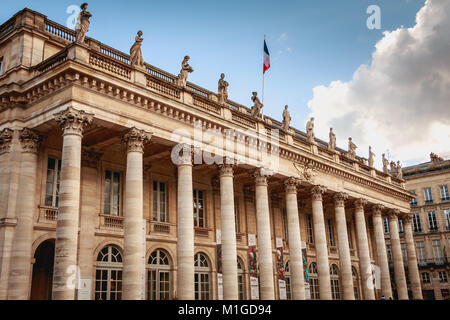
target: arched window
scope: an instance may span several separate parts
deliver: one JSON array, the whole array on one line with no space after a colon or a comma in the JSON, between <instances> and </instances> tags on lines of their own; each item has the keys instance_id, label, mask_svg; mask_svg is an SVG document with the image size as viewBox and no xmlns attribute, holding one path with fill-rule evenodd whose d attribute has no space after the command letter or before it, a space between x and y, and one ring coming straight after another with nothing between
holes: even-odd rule
<instances>
[{"instance_id":1,"label":"arched window","mask_svg":"<svg viewBox=\"0 0 450 320\"><path fill-rule=\"evenodd\" d=\"M238 258L237 257L237 261L238 281L238 299L240 300L244 300L245 298L245 276L244 272L243 265L242 261Z\"/></svg>"},{"instance_id":2,"label":"arched window","mask_svg":"<svg viewBox=\"0 0 450 320\"><path fill-rule=\"evenodd\" d=\"M355 300L360 300L359 288L359 284L358 275L356 270L353 266L352 269L352 274L353 282L354 292Z\"/></svg>"},{"instance_id":3,"label":"arched window","mask_svg":"<svg viewBox=\"0 0 450 320\"><path fill-rule=\"evenodd\" d=\"M121 300L122 290L122 270L123 266L122 261L122 256L118 248L112 245L110 245L103 248L99 253L97 257L96 279L95 290L95 300Z\"/></svg>"},{"instance_id":4,"label":"arched window","mask_svg":"<svg viewBox=\"0 0 450 320\"><path fill-rule=\"evenodd\" d=\"M332 295L332 299L335 300L340 300L340 290L339 275L339 271L336 265L332 264L330 268L330 276Z\"/></svg>"},{"instance_id":5,"label":"arched window","mask_svg":"<svg viewBox=\"0 0 450 320\"><path fill-rule=\"evenodd\" d=\"M317 267L316 263L311 263L309 267L310 287L311 295L311 299L314 300L318 300L320 299L319 288L318 276L317 271Z\"/></svg>"},{"instance_id":6,"label":"arched window","mask_svg":"<svg viewBox=\"0 0 450 320\"><path fill-rule=\"evenodd\" d=\"M171 296L171 292L170 287L171 280L170 263L167 253L160 249L158 249L152 252L148 260L147 287L147 298L151 300L169 300Z\"/></svg>"},{"instance_id":7,"label":"arched window","mask_svg":"<svg viewBox=\"0 0 450 320\"><path fill-rule=\"evenodd\" d=\"M201 253L197 253L194 257L195 279L194 277L195 283L195 300L210 300L210 267L207 259L205 255Z\"/></svg>"},{"instance_id":8,"label":"arched window","mask_svg":"<svg viewBox=\"0 0 450 320\"><path fill-rule=\"evenodd\" d=\"M285 265L285 274L286 290L286 294L287 300L291 300L292 299L291 286L291 279L290 268L290 264L288 260Z\"/></svg>"}]
</instances>

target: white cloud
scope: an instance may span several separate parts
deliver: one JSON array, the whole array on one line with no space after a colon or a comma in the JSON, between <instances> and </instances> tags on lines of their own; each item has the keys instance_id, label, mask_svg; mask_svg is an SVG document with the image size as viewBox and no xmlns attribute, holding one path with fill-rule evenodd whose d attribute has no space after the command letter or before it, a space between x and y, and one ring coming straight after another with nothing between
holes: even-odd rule
<instances>
[{"instance_id":1,"label":"white cloud","mask_svg":"<svg viewBox=\"0 0 450 320\"><path fill-rule=\"evenodd\" d=\"M411 28L399 28L393 31L385 31L383 37L376 45L371 65L361 65L355 72L350 82L335 81L326 86L318 86L313 89L313 97L307 104L316 120L316 135L323 138L328 137L329 127L334 127L338 140L338 145L346 149L348 136L352 136L355 143L359 146L358 155L366 157L369 144L376 154L376 167L381 167L381 154L389 149L393 158L409 165L419 162L429 161L429 153L434 152L445 158L450 158L450 18L450 1L438 0L427 0L423 8L417 13L415 26Z\"/></svg>"},{"instance_id":2,"label":"white cloud","mask_svg":"<svg viewBox=\"0 0 450 320\"><path fill-rule=\"evenodd\" d=\"M281 33L281 34L278 39L278 41L283 41L287 40L288 36L286 32L285 32Z\"/></svg>"}]
</instances>

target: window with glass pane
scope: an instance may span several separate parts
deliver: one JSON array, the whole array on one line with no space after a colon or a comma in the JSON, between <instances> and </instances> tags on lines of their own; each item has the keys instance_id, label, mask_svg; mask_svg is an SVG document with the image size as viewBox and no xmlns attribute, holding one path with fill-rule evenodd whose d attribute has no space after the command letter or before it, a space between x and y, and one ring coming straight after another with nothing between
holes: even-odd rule
<instances>
[{"instance_id":1,"label":"window with glass pane","mask_svg":"<svg viewBox=\"0 0 450 320\"><path fill-rule=\"evenodd\" d=\"M153 220L160 222L167 222L167 196L166 183L164 182L154 180L153 183Z\"/></svg>"},{"instance_id":2,"label":"window with glass pane","mask_svg":"<svg viewBox=\"0 0 450 320\"><path fill-rule=\"evenodd\" d=\"M432 240L432 246L435 259L438 260L442 258L442 252L441 247L440 240Z\"/></svg>"},{"instance_id":3,"label":"window with glass pane","mask_svg":"<svg viewBox=\"0 0 450 320\"><path fill-rule=\"evenodd\" d=\"M384 231L385 233L389 233L389 223L388 218L384 218L383 220L384 226Z\"/></svg>"},{"instance_id":4,"label":"window with glass pane","mask_svg":"<svg viewBox=\"0 0 450 320\"><path fill-rule=\"evenodd\" d=\"M413 220L414 232L420 232L422 231L421 226L420 215L417 213L416 212L413 216Z\"/></svg>"},{"instance_id":5,"label":"window with glass pane","mask_svg":"<svg viewBox=\"0 0 450 320\"><path fill-rule=\"evenodd\" d=\"M314 300L318 300L320 299L319 288L318 276L317 271L317 267L315 263L311 263L309 267L310 274L309 272L310 279L310 283L311 299Z\"/></svg>"},{"instance_id":6,"label":"window with glass pane","mask_svg":"<svg viewBox=\"0 0 450 320\"><path fill-rule=\"evenodd\" d=\"M205 218L204 197L204 191L202 190L194 189L193 193L193 197L194 203L193 201L194 209L194 227L205 227Z\"/></svg>"},{"instance_id":7,"label":"window with glass pane","mask_svg":"<svg viewBox=\"0 0 450 320\"><path fill-rule=\"evenodd\" d=\"M170 283L171 279L170 274L170 264L168 256L166 252L162 250L158 249L153 251L149 258L148 263L148 273L147 298L151 300L169 300L171 295L170 292Z\"/></svg>"},{"instance_id":8,"label":"window with glass pane","mask_svg":"<svg viewBox=\"0 0 450 320\"><path fill-rule=\"evenodd\" d=\"M3 71L3 57L0 57L0 75L2 75Z\"/></svg>"},{"instance_id":9,"label":"window with glass pane","mask_svg":"<svg viewBox=\"0 0 450 320\"><path fill-rule=\"evenodd\" d=\"M107 214L117 216L121 215L120 211L121 191L121 173L107 170L105 172L105 178L104 201L104 214Z\"/></svg>"},{"instance_id":10,"label":"window with glass pane","mask_svg":"<svg viewBox=\"0 0 450 320\"><path fill-rule=\"evenodd\" d=\"M398 225L399 233L404 233L403 220L399 218L398 221Z\"/></svg>"},{"instance_id":11,"label":"window with glass pane","mask_svg":"<svg viewBox=\"0 0 450 320\"><path fill-rule=\"evenodd\" d=\"M353 246L353 241L352 234L351 229L352 231L351 226L352 226L351 223L347 223L347 231L349 246L350 250L351 249L355 248Z\"/></svg>"},{"instance_id":12,"label":"window with glass pane","mask_svg":"<svg viewBox=\"0 0 450 320\"><path fill-rule=\"evenodd\" d=\"M245 290L244 271L242 262L238 257L237 261L238 279L238 299L240 300L244 300L245 298Z\"/></svg>"},{"instance_id":13,"label":"window with glass pane","mask_svg":"<svg viewBox=\"0 0 450 320\"><path fill-rule=\"evenodd\" d=\"M406 263L407 263L408 259L407 261L407 256L406 245L407 244L403 243L402 242L401 247L403 262Z\"/></svg>"},{"instance_id":14,"label":"window with glass pane","mask_svg":"<svg viewBox=\"0 0 450 320\"><path fill-rule=\"evenodd\" d=\"M446 185L442 185L444 186L440 186L441 200L443 201L450 200L450 194L449 196L448 186Z\"/></svg>"},{"instance_id":15,"label":"window with glass pane","mask_svg":"<svg viewBox=\"0 0 450 320\"><path fill-rule=\"evenodd\" d=\"M120 251L114 246L105 246L99 253L97 257L96 282L95 283L95 300L121 300L122 290L122 257Z\"/></svg>"},{"instance_id":16,"label":"window with glass pane","mask_svg":"<svg viewBox=\"0 0 450 320\"><path fill-rule=\"evenodd\" d=\"M421 274L422 282L425 283L430 283L430 276L428 272L425 272Z\"/></svg>"},{"instance_id":17,"label":"window with glass pane","mask_svg":"<svg viewBox=\"0 0 450 320\"><path fill-rule=\"evenodd\" d=\"M431 188L425 188L424 191L425 201L426 203L430 203L434 201L433 200Z\"/></svg>"},{"instance_id":18,"label":"window with glass pane","mask_svg":"<svg viewBox=\"0 0 450 320\"><path fill-rule=\"evenodd\" d=\"M339 275L339 271L336 265L332 265L330 268L330 276L332 295L332 299L335 300L340 300L340 288Z\"/></svg>"},{"instance_id":19,"label":"window with glass pane","mask_svg":"<svg viewBox=\"0 0 450 320\"><path fill-rule=\"evenodd\" d=\"M312 224L312 218L310 214L308 214L306 215L307 227L307 235L308 243L314 243L313 227Z\"/></svg>"},{"instance_id":20,"label":"window with glass pane","mask_svg":"<svg viewBox=\"0 0 450 320\"><path fill-rule=\"evenodd\" d=\"M353 282L354 292L355 300L359 300L360 299L359 290L359 286L358 275L356 270L353 266L352 268L352 274Z\"/></svg>"},{"instance_id":21,"label":"window with glass pane","mask_svg":"<svg viewBox=\"0 0 450 320\"><path fill-rule=\"evenodd\" d=\"M418 241L416 242L417 254L418 264L421 265L423 265L426 261L426 255L424 243L423 241Z\"/></svg>"},{"instance_id":22,"label":"window with glass pane","mask_svg":"<svg viewBox=\"0 0 450 320\"><path fill-rule=\"evenodd\" d=\"M287 217L287 213L286 208L283 208L283 224L284 232L284 236L287 241L288 238L288 228Z\"/></svg>"},{"instance_id":23,"label":"window with glass pane","mask_svg":"<svg viewBox=\"0 0 450 320\"><path fill-rule=\"evenodd\" d=\"M417 198L413 198L410 202L411 207L412 206L416 206L417 204ZM411 190L410 193L415 194L416 194L416 191L415 190Z\"/></svg>"},{"instance_id":24,"label":"window with glass pane","mask_svg":"<svg viewBox=\"0 0 450 320\"><path fill-rule=\"evenodd\" d=\"M331 219L327 219L328 238L329 246L335 246L334 238L333 227L332 221Z\"/></svg>"},{"instance_id":25,"label":"window with glass pane","mask_svg":"<svg viewBox=\"0 0 450 320\"><path fill-rule=\"evenodd\" d=\"M434 211L430 211L429 213L428 211L428 215L429 229L431 231L437 231L437 224L436 215Z\"/></svg>"},{"instance_id":26,"label":"window with glass pane","mask_svg":"<svg viewBox=\"0 0 450 320\"><path fill-rule=\"evenodd\" d=\"M235 229L238 234L240 231L240 225L239 212L239 208L238 197L235 197L234 200L234 204L235 222Z\"/></svg>"},{"instance_id":27,"label":"window with glass pane","mask_svg":"<svg viewBox=\"0 0 450 320\"><path fill-rule=\"evenodd\" d=\"M393 262L392 249L390 245L387 245L386 247L387 251L387 255L389 263L392 263Z\"/></svg>"},{"instance_id":28,"label":"window with glass pane","mask_svg":"<svg viewBox=\"0 0 450 320\"><path fill-rule=\"evenodd\" d=\"M445 211L444 209L444 216L446 228L448 230L450 230L450 209L446 209Z\"/></svg>"},{"instance_id":29,"label":"window with glass pane","mask_svg":"<svg viewBox=\"0 0 450 320\"><path fill-rule=\"evenodd\" d=\"M287 261L285 265L285 278L286 290L286 294L287 300L292 300L291 284L291 280L290 267L289 261Z\"/></svg>"},{"instance_id":30,"label":"window with glass pane","mask_svg":"<svg viewBox=\"0 0 450 320\"><path fill-rule=\"evenodd\" d=\"M53 158L48 158L47 171L46 187L45 206L58 208L59 204L59 190L60 182L61 162L59 159Z\"/></svg>"},{"instance_id":31,"label":"window with glass pane","mask_svg":"<svg viewBox=\"0 0 450 320\"><path fill-rule=\"evenodd\" d=\"M447 272L445 271L439 271L439 281L442 283L447 283L448 281L447 276Z\"/></svg>"},{"instance_id":32,"label":"window with glass pane","mask_svg":"<svg viewBox=\"0 0 450 320\"><path fill-rule=\"evenodd\" d=\"M195 300L210 300L210 269L208 261L205 255L201 253L197 253L194 257L194 268L195 272L194 276Z\"/></svg>"}]
</instances>

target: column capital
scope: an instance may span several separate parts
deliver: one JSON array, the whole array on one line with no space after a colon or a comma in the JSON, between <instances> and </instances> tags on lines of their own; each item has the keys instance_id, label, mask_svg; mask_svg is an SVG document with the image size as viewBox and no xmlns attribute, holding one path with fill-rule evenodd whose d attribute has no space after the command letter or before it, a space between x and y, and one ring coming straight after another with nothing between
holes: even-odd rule
<instances>
[{"instance_id":1,"label":"column capital","mask_svg":"<svg viewBox=\"0 0 450 320\"><path fill-rule=\"evenodd\" d=\"M286 193L291 194L296 194L297 192L297 186L298 186L300 182L299 179L298 179L294 177L290 177L283 181L285 191Z\"/></svg>"},{"instance_id":2,"label":"column capital","mask_svg":"<svg viewBox=\"0 0 450 320\"><path fill-rule=\"evenodd\" d=\"M367 204L367 200L363 199L356 199L354 203L355 209L360 210L364 210L364 208Z\"/></svg>"},{"instance_id":3,"label":"column capital","mask_svg":"<svg viewBox=\"0 0 450 320\"><path fill-rule=\"evenodd\" d=\"M325 193L327 189L325 186L317 185L311 188L311 192L312 200L322 201L322 197L323 193Z\"/></svg>"},{"instance_id":4,"label":"column capital","mask_svg":"<svg viewBox=\"0 0 450 320\"><path fill-rule=\"evenodd\" d=\"M404 224L408 224L412 222L413 218L413 213L409 212L405 212L405 214L404 212L402 216L403 222Z\"/></svg>"},{"instance_id":5,"label":"column capital","mask_svg":"<svg viewBox=\"0 0 450 320\"><path fill-rule=\"evenodd\" d=\"M137 129L136 127L132 127L123 137L121 141L127 145L127 152L138 152L143 153L145 143L147 143L152 137L152 133L147 132L144 130Z\"/></svg>"},{"instance_id":6,"label":"column capital","mask_svg":"<svg viewBox=\"0 0 450 320\"><path fill-rule=\"evenodd\" d=\"M12 129L6 128L0 132L0 154L10 152L13 135L14 131Z\"/></svg>"},{"instance_id":7,"label":"column capital","mask_svg":"<svg viewBox=\"0 0 450 320\"><path fill-rule=\"evenodd\" d=\"M398 216L400 215L400 211L397 209L390 209L388 213L388 217L390 221L394 220L398 220Z\"/></svg>"},{"instance_id":8,"label":"column capital","mask_svg":"<svg viewBox=\"0 0 450 320\"><path fill-rule=\"evenodd\" d=\"M36 131L28 128L23 128L25 129L20 130L19 136L19 140L20 140L22 148L22 152L27 153L37 153L39 147L43 139L41 135Z\"/></svg>"},{"instance_id":9,"label":"column capital","mask_svg":"<svg viewBox=\"0 0 450 320\"><path fill-rule=\"evenodd\" d=\"M379 204L376 204L371 207L372 215L375 217L381 217L382 215L382 209L383 211L385 207L383 205Z\"/></svg>"},{"instance_id":10,"label":"column capital","mask_svg":"<svg viewBox=\"0 0 450 320\"><path fill-rule=\"evenodd\" d=\"M55 115L55 120L60 126L63 131L63 134L74 134L82 136L85 128L92 123L93 118L93 114L89 114L82 110L77 110L72 107L68 107L67 109L56 114Z\"/></svg>"},{"instance_id":11,"label":"column capital","mask_svg":"<svg viewBox=\"0 0 450 320\"><path fill-rule=\"evenodd\" d=\"M255 182L256 186L267 186L267 178L273 173L269 170L264 168L258 168L260 169L256 169L252 174L253 178L255 178Z\"/></svg>"},{"instance_id":12,"label":"column capital","mask_svg":"<svg viewBox=\"0 0 450 320\"><path fill-rule=\"evenodd\" d=\"M96 168L99 161L103 154L103 153L95 151L94 149L84 148L82 148L82 153L81 157L82 163L84 166Z\"/></svg>"},{"instance_id":13,"label":"column capital","mask_svg":"<svg viewBox=\"0 0 450 320\"><path fill-rule=\"evenodd\" d=\"M222 177L233 177L233 170L234 164L229 164L224 162L224 164L222 164L218 165L219 172L219 176Z\"/></svg>"},{"instance_id":14,"label":"column capital","mask_svg":"<svg viewBox=\"0 0 450 320\"><path fill-rule=\"evenodd\" d=\"M348 195L346 193L340 192L333 195L335 196L333 196L335 207L345 207L345 200L349 199L348 198Z\"/></svg>"}]
</instances>

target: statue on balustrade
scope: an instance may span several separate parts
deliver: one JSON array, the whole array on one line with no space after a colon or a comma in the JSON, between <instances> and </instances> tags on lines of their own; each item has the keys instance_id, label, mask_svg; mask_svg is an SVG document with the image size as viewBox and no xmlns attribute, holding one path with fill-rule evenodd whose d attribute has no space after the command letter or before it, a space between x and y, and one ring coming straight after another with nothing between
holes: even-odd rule
<instances>
[{"instance_id":1,"label":"statue on balustrade","mask_svg":"<svg viewBox=\"0 0 450 320\"><path fill-rule=\"evenodd\" d=\"M187 82L188 74L193 72L194 71L192 67L188 64L188 62L190 58L189 56L185 56L182 62L181 67L182 65L180 73L178 76L178 84L183 87L185 87Z\"/></svg>"},{"instance_id":2,"label":"statue on balustrade","mask_svg":"<svg viewBox=\"0 0 450 320\"><path fill-rule=\"evenodd\" d=\"M139 67L144 67L144 60L142 55L141 46L144 39L142 38L143 32L139 30L136 37L135 38L135 42L132 46L130 50L130 62L132 66Z\"/></svg>"},{"instance_id":3,"label":"statue on balustrade","mask_svg":"<svg viewBox=\"0 0 450 320\"><path fill-rule=\"evenodd\" d=\"M218 95L219 103L223 105L225 104L228 98L228 88L229 84L228 82L224 80L225 76L226 75L222 73L218 82Z\"/></svg>"},{"instance_id":4,"label":"statue on balustrade","mask_svg":"<svg viewBox=\"0 0 450 320\"><path fill-rule=\"evenodd\" d=\"M286 105L284 111L283 110L283 115L282 130L286 131L287 133L290 127L291 118L290 114L288 110L288 105Z\"/></svg>"},{"instance_id":5,"label":"statue on balustrade","mask_svg":"<svg viewBox=\"0 0 450 320\"><path fill-rule=\"evenodd\" d=\"M334 151L335 151L336 147L336 136L334 132L333 133L333 128L330 128L329 137L329 142L328 146L329 150Z\"/></svg>"},{"instance_id":6,"label":"statue on balustrade","mask_svg":"<svg viewBox=\"0 0 450 320\"><path fill-rule=\"evenodd\" d=\"M369 155L368 162L370 167L374 167L374 157L376 156L372 151L372 149L370 145L369 147Z\"/></svg>"},{"instance_id":7,"label":"statue on balustrade","mask_svg":"<svg viewBox=\"0 0 450 320\"><path fill-rule=\"evenodd\" d=\"M391 171L395 171L396 169L396 165L395 161L391 161L390 164L390 169Z\"/></svg>"},{"instance_id":8,"label":"statue on balustrade","mask_svg":"<svg viewBox=\"0 0 450 320\"><path fill-rule=\"evenodd\" d=\"M383 172L387 174L389 173L388 169L389 163L388 159L386 158L384 152L382 155L383 168Z\"/></svg>"},{"instance_id":9,"label":"statue on balustrade","mask_svg":"<svg viewBox=\"0 0 450 320\"><path fill-rule=\"evenodd\" d=\"M309 142L314 144L315 143L314 126L314 117L313 117L307 122L306 127L307 139Z\"/></svg>"},{"instance_id":10,"label":"statue on balustrade","mask_svg":"<svg viewBox=\"0 0 450 320\"><path fill-rule=\"evenodd\" d=\"M85 35L89 30L90 21L89 20L92 15L91 13L87 11L87 9L88 4L84 3L80 6L81 10L78 16L77 21L75 28L76 34L76 42L80 44L84 44L85 40Z\"/></svg>"},{"instance_id":11,"label":"statue on balustrade","mask_svg":"<svg viewBox=\"0 0 450 320\"><path fill-rule=\"evenodd\" d=\"M398 162L397 160L397 176L395 176L399 179L403 179L402 167L399 160Z\"/></svg>"},{"instance_id":12,"label":"statue on balustrade","mask_svg":"<svg viewBox=\"0 0 450 320\"><path fill-rule=\"evenodd\" d=\"M257 92L252 92L252 95L251 100L252 100L254 104L251 108L251 115L256 118L262 118L262 116L261 109L263 108L263 104L262 104L257 96Z\"/></svg>"},{"instance_id":13,"label":"statue on balustrade","mask_svg":"<svg viewBox=\"0 0 450 320\"><path fill-rule=\"evenodd\" d=\"M356 156L356 152L357 146L352 142L352 138L350 137L349 136L348 143L348 156L351 158L355 158Z\"/></svg>"}]
</instances>

